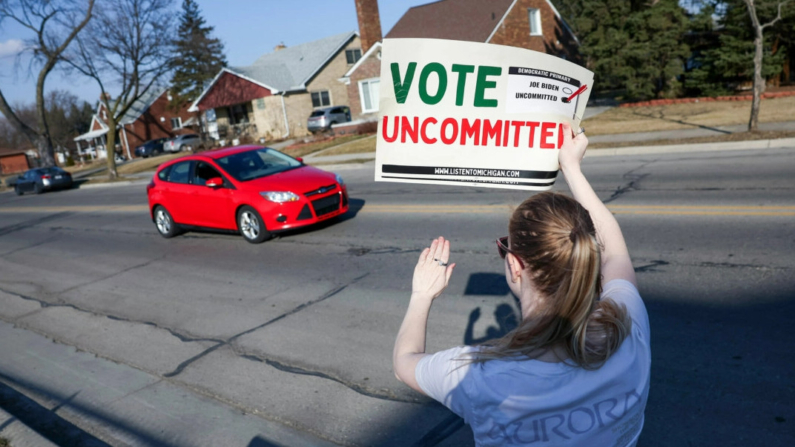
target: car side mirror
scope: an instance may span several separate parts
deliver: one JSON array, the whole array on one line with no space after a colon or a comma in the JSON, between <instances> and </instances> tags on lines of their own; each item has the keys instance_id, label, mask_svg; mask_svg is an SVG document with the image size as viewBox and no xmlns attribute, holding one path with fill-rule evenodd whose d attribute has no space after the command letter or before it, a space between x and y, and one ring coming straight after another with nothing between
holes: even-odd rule
<instances>
[{"instance_id":1,"label":"car side mirror","mask_svg":"<svg viewBox=\"0 0 795 447\"><path fill-rule=\"evenodd\" d=\"M304 163L304 159L301 157L296 157L296 160L302 163L302 164Z\"/></svg>"},{"instance_id":2,"label":"car side mirror","mask_svg":"<svg viewBox=\"0 0 795 447\"><path fill-rule=\"evenodd\" d=\"M222 187L224 183L222 178L218 177L214 177L207 180L205 184L207 187L214 188L218 188Z\"/></svg>"}]
</instances>

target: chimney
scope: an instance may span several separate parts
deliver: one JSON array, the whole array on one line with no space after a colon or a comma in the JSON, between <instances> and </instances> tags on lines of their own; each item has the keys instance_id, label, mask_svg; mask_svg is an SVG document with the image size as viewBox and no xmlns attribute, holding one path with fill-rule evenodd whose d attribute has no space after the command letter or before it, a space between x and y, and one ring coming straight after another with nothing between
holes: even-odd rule
<instances>
[{"instance_id":1,"label":"chimney","mask_svg":"<svg viewBox=\"0 0 795 447\"><path fill-rule=\"evenodd\" d=\"M364 55L375 43L382 40L382 33L377 0L355 0L361 45L361 50Z\"/></svg>"},{"instance_id":2,"label":"chimney","mask_svg":"<svg viewBox=\"0 0 795 447\"><path fill-rule=\"evenodd\" d=\"M274 52L276 52L287 48L285 44L282 42L280 43L274 47Z\"/></svg>"}]
</instances>

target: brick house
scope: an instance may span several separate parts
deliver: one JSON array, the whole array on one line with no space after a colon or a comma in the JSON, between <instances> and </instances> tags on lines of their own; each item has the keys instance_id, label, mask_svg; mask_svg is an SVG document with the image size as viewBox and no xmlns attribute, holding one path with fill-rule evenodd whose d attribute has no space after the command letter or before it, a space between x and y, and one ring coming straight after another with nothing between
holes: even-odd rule
<instances>
[{"instance_id":1,"label":"brick house","mask_svg":"<svg viewBox=\"0 0 795 447\"><path fill-rule=\"evenodd\" d=\"M240 67L229 67L222 69L191 107L191 111L204 112L209 123L208 127L215 138L229 142L242 138L273 140L290 136L304 136L309 133L306 128L308 117L314 109L339 105L347 105L348 99L347 88L337 81L361 56L362 51L358 32L349 32L290 47L279 46L271 53L263 55L250 66Z\"/></svg>"},{"instance_id":2,"label":"brick house","mask_svg":"<svg viewBox=\"0 0 795 447\"><path fill-rule=\"evenodd\" d=\"M436 2L410 8L387 34L385 38L432 38L490 43L525 48L554 55L578 63L582 60L578 51L579 42L550 0L441 0ZM340 80L347 85L352 117L356 120L374 119L378 109L378 89L380 74L380 42L369 46L361 60L348 71ZM371 24L377 20L377 0L357 0L357 10L363 41L367 28L376 28ZM375 20L371 14L367 21L362 21L362 11L372 10L375 3ZM378 24L376 41L380 41L380 24Z\"/></svg>"},{"instance_id":3,"label":"brick house","mask_svg":"<svg viewBox=\"0 0 795 447\"><path fill-rule=\"evenodd\" d=\"M31 168L31 164L29 160L30 152L36 152L31 150L20 150L16 149L0 148L0 175L6 175L24 172Z\"/></svg>"},{"instance_id":4,"label":"brick house","mask_svg":"<svg viewBox=\"0 0 795 447\"><path fill-rule=\"evenodd\" d=\"M117 148L128 159L135 158L134 149L145 142L153 139L164 138L169 138L186 133L197 133L199 125L198 119L195 113L189 112L187 104L177 111L172 111L169 106L171 98L167 90L163 89L152 89L140 96L118 121L116 141ZM99 101L96 114L92 117L92 121L88 132L74 138L80 157L87 153L97 158L106 158L107 133L109 129L107 122L107 110L103 102Z\"/></svg>"}]
</instances>

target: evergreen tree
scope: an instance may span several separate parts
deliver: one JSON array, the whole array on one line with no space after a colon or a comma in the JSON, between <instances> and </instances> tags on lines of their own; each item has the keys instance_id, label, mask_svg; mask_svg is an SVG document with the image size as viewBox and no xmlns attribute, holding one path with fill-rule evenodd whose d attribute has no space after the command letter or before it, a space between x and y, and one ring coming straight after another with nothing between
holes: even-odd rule
<instances>
[{"instance_id":1,"label":"evergreen tree","mask_svg":"<svg viewBox=\"0 0 795 447\"><path fill-rule=\"evenodd\" d=\"M586 67L595 71L596 91L617 90L624 91L624 98L639 99L676 96L681 90L679 76L683 73L685 63L690 53L684 39L688 26L688 19L684 10L676 0L661 0L651 3L641 0L578 0L567 5L564 14L574 16L571 20L581 42L580 52L586 57Z\"/></svg>"},{"instance_id":2,"label":"evergreen tree","mask_svg":"<svg viewBox=\"0 0 795 447\"><path fill-rule=\"evenodd\" d=\"M217 38L210 37L214 28L206 25L195 0L183 0L178 36L174 43L175 56L171 64L174 73L172 80L172 107L177 108L189 101L195 100L202 92L205 87L227 63L224 53L223 43Z\"/></svg>"},{"instance_id":3,"label":"evergreen tree","mask_svg":"<svg viewBox=\"0 0 795 447\"><path fill-rule=\"evenodd\" d=\"M714 6L702 10L702 15L717 10L718 21L714 25L713 31L718 35L717 44L695 56L696 68L687 76L686 87L692 95L714 96L731 94L744 84L748 84L753 79L754 34L746 5L742 0L718 0ZM792 26L792 20L779 22L774 32L768 32L765 36L762 76L767 79L778 75L781 71L786 55L786 44L792 33L792 27L787 33L785 26ZM760 0L758 4L760 17L774 16L774 0ZM700 21L693 23L703 28L706 22L702 16ZM778 36L778 46L773 52L773 44Z\"/></svg>"}]
</instances>

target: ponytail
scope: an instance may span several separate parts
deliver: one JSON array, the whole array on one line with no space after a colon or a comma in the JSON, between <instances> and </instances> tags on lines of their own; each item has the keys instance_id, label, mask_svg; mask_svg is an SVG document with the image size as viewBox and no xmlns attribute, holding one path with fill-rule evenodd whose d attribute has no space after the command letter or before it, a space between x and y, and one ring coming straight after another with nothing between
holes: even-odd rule
<instances>
[{"instance_id":1,"label":"ponytail","mask_svg":"<svg viewBox=\"0 0 795 447\"><path fill-rule=\"evenodd\" d=\"M512 252L522 260L530 274L536 290L546 298L546 304L532 320L524 320L519 327L502 338L487 343L472 361L479 362L519 355L536 358L557 345L562 346L571 361L585 369L599 369L619 347L629 332L631 324L625 307L607 298L600 300L601 288L601 265L600 250L593 223L587 210L574 200L561 194L542 193L529 198L514 212L509 227Z\"/></svg>"}]
</instances>

